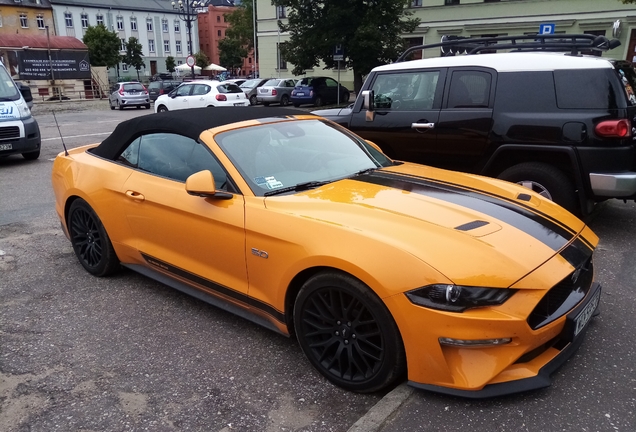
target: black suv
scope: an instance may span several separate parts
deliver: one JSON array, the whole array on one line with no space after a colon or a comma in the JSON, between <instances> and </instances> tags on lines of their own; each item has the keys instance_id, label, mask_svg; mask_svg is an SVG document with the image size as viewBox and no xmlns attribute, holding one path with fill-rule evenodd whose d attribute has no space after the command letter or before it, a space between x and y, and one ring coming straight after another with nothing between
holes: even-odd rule
<instances>
[{"instance_id":1,"label":"black suv","mask_svg":"<svg viewBox=\"0 0 636 432\"><path fill-rule=\"evenodd\" d=\"M393 63L375 68L368 76L355 103L344 109L313 112L335 121L378 145L392 158L495 177L523 184L580 216L589 213L596 202L611 198L636 199L636 158L633 125L636 121L636 74L632 64L591 55L579 55L580 51L595 53L617 46L620 42L589 35L535 35L457 40L410 48L401 58L413 51L428 48L441 48L442 54L467 51L470 55L455 55ZM498 53L500 49L516 51Z\"/></svg>"}]
</instances>

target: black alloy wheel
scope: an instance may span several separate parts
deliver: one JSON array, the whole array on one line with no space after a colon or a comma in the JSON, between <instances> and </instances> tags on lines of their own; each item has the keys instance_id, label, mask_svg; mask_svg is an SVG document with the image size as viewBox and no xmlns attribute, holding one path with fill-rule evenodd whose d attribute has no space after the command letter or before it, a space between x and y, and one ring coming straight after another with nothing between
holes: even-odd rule
<instances>
[{"instance_id":1,"label":"black alloy wheel","mask_svg":"<svg viewBox=\"0 0 636 432\"><path fill-rule=\"evenodd\" d=\"M287 106L289 103L289 97L287 95L283 95L281 98L280 105L283 106Z\"/></svg>"},{"instance_id":2,"label":"black alloy wheel","mask_svg":"<svg viewBox=\"0 0 636 432\"><path fill-rule=\"evenodd\" d=\"M328 380L345 389L358 392L373 392L389 386L404 374L406 367L404 348L397 326L383 302L368 287L349 275L337 272L324 272L313 276L301 288L294 307L294 322L296 334L302 349L310 361Z\"/></svg>"},{"instance_id":3,"label":"black alloy wheel","mask_svg":"<svg viewBox=\"0 0 636 432\"><path fill-rule=\"evenodd\" d=\"M76 199L72 204L69 210L67 224L73 248L78 259L84 268L90 273L96 276L105 276L114 272L119 268L119 262L111 242L99 218L90 206L83 199Z\"/></svg>"}]
</instances>

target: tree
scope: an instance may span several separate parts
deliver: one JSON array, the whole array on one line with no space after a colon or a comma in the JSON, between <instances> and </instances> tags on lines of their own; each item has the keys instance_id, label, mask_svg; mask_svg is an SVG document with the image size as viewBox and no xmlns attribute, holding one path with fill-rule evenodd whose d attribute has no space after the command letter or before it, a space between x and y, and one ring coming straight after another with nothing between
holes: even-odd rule
<instances>
[{"instance_id":1,"label":"tree","mask_svg":"<svg viewBox=\"0 0 636 432\"><path fill-rule=\"evenodd\" d=\"M248 54L248 50L243 46L240 43L237 39L233 39L226 37L219 41L218 45L220 56L220 64L228 68L235 69L241 67L243 64L243 60Z\"/></svg>"},{"instance_id":2,"label":"tree","mask_svg":"<svg viewBox=\"0 0 636 432\"><path fill-rule=\"evenodd\" d=\"M229 26L226 31L226 37L238 41L239 46L245 47L248 53L254 46L253 31L253 13L252 2L246 1L237 6L235 10L224 15L225 21L229 23Z\"/></svg>"},{"instance_id":3,"label":"tree","mask_svg":"<svg viewBox=\"0 0 636 432\"><path fill-rule=\"evenodd\" d=\"M171 56L168 56L165 61L166 69L171 73L175 72L176 65L175 58Z\"/></svg>"},{"instance_id":4,"label":"tree","mask_svg":"<svg viewBox=\"0 0 636 432\"><path fill-rule=\"evenodd\" d=\"M122 57L122 61L130 66L133 66L137 72L137 76L138 80L140 79L139 75L139 71L141 67L145 67L145 63L143 60L143 55L142 46L135 37L130 37L126 45L126 54Z\"/></svg>"},{"instance_id":5,"label":"tree","mask_svg":"<svg viewBox=\"0 0 636 432\"><path fill-rule=\"evenodd\" d=\"M207 67L210 63L210 61L206 54L202 51L198 52L194 54L195 61L195 65L200 67L203 68Z\"/></svg>"},{"instance_id":6,"label":"tree","mask_svg":"<svg viewBox=\"0 0 636 432\"><path fill-rule=\"evenodd\" d=\"M87 28L82 41L88 48L90 63L93 66L97 66L116 67L120 60L120 56L119 52L121 47L121 43L118 35L113 31L109 31L102 23L96 26L90 26Z\"/></svg>"},{"instance_id":7,"label":"tree","mask_svg":"<svg viewBox=\"0 0 636 432\"><path fill-rule=\"evenodd\" d=\"M412 14L406 7L411 0L321 0L317 1L297 0L272 0L276 6L286 6L289 12L287 25L279 22L280 31L289 32L291 38L281 45L281 53L284 59L294 65L293 74L300 75L306 70L319 66L321 60L327 69L337 68L337 62L332 59L335 46L342 45L346 56L343 66L353 69L355 91L359 90L362 84L362 79L372 68L395 60L409 44L401 35L413 32L420 22L419 18L411 18Z\"/></svg>"}]
</instances>

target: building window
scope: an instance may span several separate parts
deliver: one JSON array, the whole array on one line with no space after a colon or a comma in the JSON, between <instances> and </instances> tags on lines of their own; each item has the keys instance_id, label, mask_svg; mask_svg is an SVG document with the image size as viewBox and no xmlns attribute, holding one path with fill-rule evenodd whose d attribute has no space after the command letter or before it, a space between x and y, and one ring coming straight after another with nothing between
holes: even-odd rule
<instances>
[{"instance_id":1,"label":"building window","mask_svg":"<svg viewBox=\"0 0 636 432\"><path fill-rule=\"evenodd\" d=\"M413 7L421 7L422 5L422 0L412 0L411 5Z\"/></svg>"},{"instance_id":2,"label":"building window","mask_svg":"<svg viewBox=\"0 0 636 432\"><path fill-rule=\"evenodd\" d=\"M155 51L155 45L154 40L148 40L149 51L150 53L154 53Z\"/></svg>"},{"instance_id":3,"label":"building window","mask_svg":"<svg viewBox=\"0 0 636 432\"><path fill-rule=\"evenodd\" d=\"M168 20L166 19L162 19L161 23L162 25L162 32L167 33L169 32L169 27Z\"/></svg>"},{"instance_id":4,"label":"building window","mask_svg":"<svg viewBox=\"0 0 636 432\"><path fill-rule=\"evenodd\" d=\"M20 23L22 28L28 28L28 22L27 15L23 13L24 14L20 14Z\"/></svg>"},{"instance_id":5,"label":"building window","mask_svg":"<svg viewBox=\"0 0 636 432\"><path fill-rule=\"evenodd\" d=\"M182 51L181 41L177 40L175 43L176 53L181 53Z\"/></svg>"},{"instance_id":6,"label":"building window","mask_svg":"<svg viewBox=\"0 0 636 432\"><path fill-rule=\"evenodd\" d=\"M168 40L164 40L163 43L164 47L164 51L166 52L170 52L170 41Z\"/></svg>"},{"instance_id":7,"label":"building window","mask_svg":"<svg viewBox=\"0 0 636 432\"><path fill-rule=\"evenodd\" d=\"M137 23L137 19L136 17L132 17L130 18L131 30L133 31L137 31L138 29Z\"/></svg>"},{"instance_id":8,"label":"building window","mask_svg":"<svg viewBox=\"0 0 636 432\"><path fill-rule=\"evenodd\" d=\"M176 33L180 33L180 22L179 20L175 20L174 23L174 32Z\"/></svg>"},{"instance_id":9,"label":"building window","mask_svg":"<svg viewBox=\"0 0 636 432\"><path fill-rule=\"evenodd\" d=\"M73 22L72 13L69 12L65 12L64 14L65 20L65 24L67 28L69 27L73 27Z\"/></svg>"},{"instance_id":10,"label":"building window","mask_svg":"<svg viewBox=\"0 0 636 432\"><path fill-rule=\"evenodd\" d=\"M286 18L286 10L284 6L277 6L276 11L277 9L277 18L281 19L282 18Z\"/></svg>"},{"instance_id":11,"label":"building window","mask_svg":"<svg viewBox=\"0 0 636 432\"><path fill-rule=\"evenodd\" d=\"M124 29L124 25L123 16L117 16L116 19L117 30L119 31L123 31Z\"/></svg>"},{"instance_id":12,"label":"building window","mask_svg":"<svg viewBox=\"0 0 636 432\"><path fill-rule=\"evenodd\" d=\"M99 25L104 25L104 16L101 14L97 14L96 17L96 24Z\"/></svg>"},{"instance_id":13,"label":"building window","mask_svg":"<svg viewBox=\"0 0 636 432\"><path fill-rule=\"evenodd\" d=\"M128 65L126 63L122 63L122 71L127 72L128 70Z\"/></svg>"},{"instance_id":14,"label":"building window","mask_svg":"<svg viewBox=\"0 0 636 432\"><path fill-rule=\"evenodd\" d=\"M82 13L81 16L81 24L83 29L87 29L89 25L89 21L88 14L84 13Z\"/></svg>"},{"instance_id":15,"label":"building window","mask_svg":"<svg viewBox=\"0 0 636 432\"><path fill-rule=\"evenodd\" d=\"M147 18L146 21L146 25L147 31L152 32L153 30L153 22L152 18Z\"/></svg>"},{"instance_id":16,"label":"building window","mask_svg":"<svg viewBox=\"0 0 636 432\"><path fill-rule=\"evenodd\" d=\"M222 36L222 34L221 30L218 30L217 32L217 36L220 37Z\"/></svg>"},{"instance_id":17,"label":"building window","mask_svg":"<svg viewBox=\"0 0 636 432\"><path fill-rule=\"evenodd\" d=\"M39 29L45 29L45 24L43 15L39 14L36 18L37 26Z\"/></svg>"},{"instance_id":18,"label":"building window","mask_svg":"<svg viewBox=\"0 0 636 432\"><path fill-rule=\"evenodd\" d=\"M193 52L192 51L191 41L188 41L187 44L187 52L189 53Z\"/></svg>"},{"instance_id":19,"label":"building window","mask_svg":"<svg viewBox=\"0 0 636 432\"><path fill-rule=\"evenodd\" d=\"M222 16L218 15L216 17L217 22L220 22L221 21L221 17Z\"/></svg>"},{"instance_id":20,"label":"building window","mask_svg":"<svg viewBox=\"0 0 636 432\"><path fill-rule=\"evenodd\" d=\"M287 68L287 63L284 59L280 50L280 44L277 44L278 67L278 70L286 70Z\"/></svg>"},{"instance_id":21,"label":"building window","mask_svg":"<svg viewBox=\"0 0 636 432\"><path fill-rule=\"evenodd\" d=\"M126 39L124 38L122 38L120 39L121 43L121 51L126 51Z\"/></svg>"}]
</instances>

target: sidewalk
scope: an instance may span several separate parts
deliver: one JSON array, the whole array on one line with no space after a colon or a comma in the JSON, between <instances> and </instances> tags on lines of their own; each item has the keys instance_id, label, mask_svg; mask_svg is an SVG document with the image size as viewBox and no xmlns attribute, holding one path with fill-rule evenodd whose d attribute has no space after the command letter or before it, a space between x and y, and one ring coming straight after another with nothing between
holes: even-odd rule
<instances>
[{"instance_id":1,"label":"sidewalk","mask_svg":"<svg viewBox=\"0 0 636 432\"><path fill-rule=\"evenodd\" d=\"M49 114L54 111L56 112L70 112L86 110L109 110L109 106L108 99L90 99L72 100L38 101L34 99L34 104L31 110L34 115L45 114Z\"/></svg>"}]
</instances>

